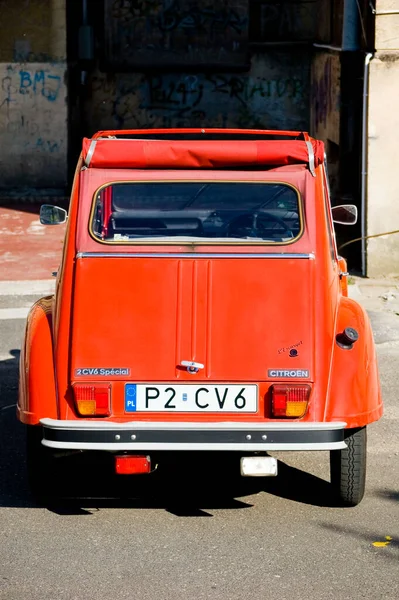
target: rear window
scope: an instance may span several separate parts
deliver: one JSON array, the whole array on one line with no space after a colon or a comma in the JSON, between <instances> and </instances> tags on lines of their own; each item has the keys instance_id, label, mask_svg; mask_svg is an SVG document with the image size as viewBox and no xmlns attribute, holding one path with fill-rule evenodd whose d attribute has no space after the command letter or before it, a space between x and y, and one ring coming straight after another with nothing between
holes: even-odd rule
<instances>
[{"instance_id":1,"label":"rear window","mask_svg":"<svg viewBox=\"0 0 399 600\"><path fill-rule=\"evenodd\" d=\"M91 218L90 231L94 238L102 242L122 244L135 243L170 243L189 242L218 243L251 242L284 244L293 242L302 232L302 214L299 193L294 187L284 183L244 182L149 182L115 183L102 188L96 193Z\"/></svg>"}]
</instances>

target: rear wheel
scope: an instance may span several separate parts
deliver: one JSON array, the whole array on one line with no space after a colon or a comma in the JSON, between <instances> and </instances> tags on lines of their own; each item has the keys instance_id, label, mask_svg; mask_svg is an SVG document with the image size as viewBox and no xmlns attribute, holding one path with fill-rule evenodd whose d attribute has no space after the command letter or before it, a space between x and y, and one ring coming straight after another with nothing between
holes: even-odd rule
<instances>
[{"instance_id":1,"label":"rear wheel","mask_svg":"<svg viewBox=\"0 0 399 600\"><path fill-rule=\"evenodd\" d=\"M41 504L50 501L52 494L52 490L54 467L54 459L51 450L42 445L43 432L41 426L27 426L26 437L27 469L27 473L30 490L36 502Z\"/></svg>"},{"instance_id":2,"label":"rear wheel","mask_svg":"<svg viewBox=\"0 0 399 600\"><path fill-rule=\"evenodd\" d=\"M362 428L346 430L345 435L345 440L347 448L340 450L334 450L330 452L330 464L331 482L334 494L341 505L348 506L355 506L360 503L364 495L365 490L366 468L367 434L366 426Z\"/></svg>"}]
</instances>

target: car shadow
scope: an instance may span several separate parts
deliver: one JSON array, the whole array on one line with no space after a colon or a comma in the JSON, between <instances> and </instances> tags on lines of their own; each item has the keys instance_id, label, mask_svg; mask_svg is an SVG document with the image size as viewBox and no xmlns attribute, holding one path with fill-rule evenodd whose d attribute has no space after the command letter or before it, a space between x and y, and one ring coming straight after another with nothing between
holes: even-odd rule
<instances>
[{"instance_id":1,"label":"car shadow","mask_svg":"<svg viewBox=\"0 0 399 600\"><path fill-rule=\"evenodd\" d=\"M264 491L275 496L300 503L316 506L333 508L340 507L333 495L330 482L323 479L310 473L289 465L279 459L278 468L279 473L277 478L268 478L265 482Z\"/></svg>"},{"instance_id":2,"label":"car shadow","mask_svg":"<svg viewBox=\"0 0 399 600\"><path fill-rule=\"evenodd\" d=\"M233 510L250 508L256 504L257 494L264 493L296 502L325 507L336 507L335 503L331 496L329 483L280 461L279 466L280 472L278 477L273 479L251 478L246 479L228 469L222 472L210 472L192 465L189 473L180 462L173 468L169 465L148 476L123 477L112 475L112 464L105 469L107 460L90 464L87 454L84 459L87 466L83 467L83 456L78 457L79 466L72 467L72 459L69 466L71 472L65 476L65 469L62 483L58 488L58 500L49 500L44 505L50 510L58 514L92 514L93 509L110 508L163 509L177 516L184 517L207 517L212 516L207 510L228 509Z\"/></svg>"},{"instance_id":3,"label":"car shadow","mask_svg":"<svg viewBox=\"0 0 399 600\"><path fill-rule=\"evenodd\" d=\"M279 475L275 478L244 478L239 475L238 460L227 460L216 452L205 461L201 453L185 453L177 459L173 457L166 461L152 474L132 477L114 475L113 457L107 453L101 454L93 452L57 458L57 467L53 484L58 499L46 501L45 506L57 514L92 514L92 508L161 508L179 516L212 516L206 511L212 509L228 509L235 510L253 507L256 494L265 493L297 502L326 507L334 506L328 482L279 460ZM15 411L18 389L19 350L11 350L9 359L0 361L0 434L2 441L2 454L0 462L0 506L11 507L31 507L44 506L36 503L29 491L26 474L25 426L17 421Z\"/></svg>"},{"instance_id":4,"label":"car shadow","mask_svg":"<svg viewBox=\"0 0 399 600\"><path fill-rule=\"evenodd\" d=\"M15 349L9 351L10 358L0 361L0 433L1 445L0 468L0 506L30 506L29 493L25 475L25 443L24 426L16 420L16 407L18 392L19 350Z\"/></svg>"},{"instance_id":5,"label":"car shadow","mask_svg":"<svg viewBox=\"0 0 399 600\"><path fill-rule=\"evenodd\" d=\"M279 475L275 478L242 478L238 472L238 468L229 468L234 465L221 466L223 470L209 470L203 465L181 461L173 465L165 465L154 474L131 477L111 476L113 465L107 460L92 462L89 455L78 457L74 468L70 458L69 474L58 489L58 499L46 503L47 508L58 514L92 514L92 508L111 508L162 509L181 517L212 516L207 510L226 509L236 510L252 507L256 502L256 495L264 493L296 502L316 506L333 508L337 506L332 495L329 482L279 461Z\"/></svg>"}]
</instances>

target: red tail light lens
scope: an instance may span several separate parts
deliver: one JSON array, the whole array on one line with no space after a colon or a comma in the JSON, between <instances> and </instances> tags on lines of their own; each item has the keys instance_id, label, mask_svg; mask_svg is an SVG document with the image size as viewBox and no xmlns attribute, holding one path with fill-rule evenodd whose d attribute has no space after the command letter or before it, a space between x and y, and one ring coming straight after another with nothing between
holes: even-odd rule
<instances>
[{"instance_id":1,"label":"red tail light lens","mask_svg":"<svg viewBox=\"0 0 399 600\"><path fill-rule=\"evenodd\" d=\"M75 384L73 388L75 400L78 412L82 416L109 416L110 413L111 384Z\"/></svg>"},{"instance_id":2,"label":"red tail light lens","mask_svg":"<svg viewBox=\"0 0 399 600\"><path fill-rule=\"evenodd\" d=\"M115 467L116 473L121 475L140 474L151 473L151 460L149 456L131 456L115 456Z\"/></svg>"},{"instance_id":3,"label":"red tail light lens","mask_svg":"<svg viewBox=\"0 0 399 600\"><path fill-rule=\"evenodd\" d=\"M305 384L289 385L281 385L272 385L272 414L274 417L295 418L303 417L307 411L309 398L311 389L310 385Z\"/></svg>"}]
</instances>

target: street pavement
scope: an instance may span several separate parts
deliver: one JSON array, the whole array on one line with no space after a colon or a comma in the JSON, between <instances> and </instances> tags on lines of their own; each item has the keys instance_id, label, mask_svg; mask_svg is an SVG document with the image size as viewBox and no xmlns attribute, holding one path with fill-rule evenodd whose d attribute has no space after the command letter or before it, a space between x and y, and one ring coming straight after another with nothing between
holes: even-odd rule
<instances>
[{"instance_id":1,"label":"street pavement","mask_svg":"<svg viewBox=\"0 0 399 600\"><path fill-rule=\"evenodd\" d=\"M52 278L52 271L56 270L61 256L65 225L51 226L46 227L40 224L39 211L39 206L26 204L22 206L0 206L0 281L35 281Z\"/></svg>"},{"instance_id":2,"label":"street pavement","mask_svg":"<svg viewBox=\"0 0 399 600\"><path fill-rule=\"evenodd\" d=\"M375 282L357 279L350 285L351 294L365 305L371 317L377 344L385 408L384 419L369 427L369 443L367 493L360 506L350 509L335 508L329 490L328 453L279 453L279 477L269 479L243 479L223 474L224 465L215 460L208 471L187 463L181 471L170 465L153 478L115 478L107 461L96 465L90 456L84 461L78 456L66 459L64 490L68 496L81 495L80 499L63 501L44 507L35 505L29 493L25 475L24 427L15 419L19 355L26 311L36 297L49 292L54 284L50 271L58 268L53 255L39 279L21 274L22 284L4 277L0 284L0 600L90 600L94 599L175 600L252 600L256 599L301 600L399 599L399 448L397 436L399 413L398 391L399 335L399 280Z\"/></svg>"}]
</instances>

